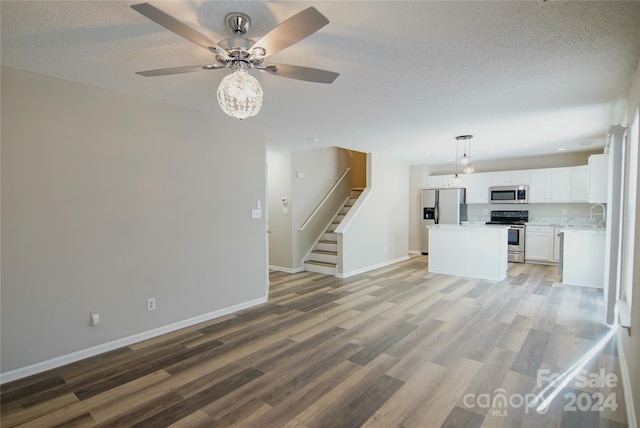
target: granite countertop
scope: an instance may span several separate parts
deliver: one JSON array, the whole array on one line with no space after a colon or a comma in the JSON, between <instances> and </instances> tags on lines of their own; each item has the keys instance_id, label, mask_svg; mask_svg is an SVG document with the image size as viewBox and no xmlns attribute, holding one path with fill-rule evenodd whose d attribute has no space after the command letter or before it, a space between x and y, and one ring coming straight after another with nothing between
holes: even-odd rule
<instances>
[{"instance_id":1,"label":"granite countertop","mask_svg":"<svg viewBox=\"0 0 640 428\"><path fill-rule=\"evenodd\" d=\"M562 228L562 232L589 232L602 233L606 232L606 228L604 226L594 225L568 225Z\"/></svg>"},{"instance_id":2,"label":"granite countertop","mask_svg":"<svg viewBox=\"0 0 640 428\"><path fill-rule=\"evenodd\" d=\"M604 229L605 227L600 219L578 218L552 217L535 217L530 219L526 224L528 225L547 226L555 226L569 228L586 228L590 229L597 228Z\"/></svg>"},{"instance_id":3,"label":"granite countertop","mask_svg":"<svg viewBox=\"0 0 640 428\"><path fill-rule=\"evenodd\" d=\"M428 226L428 228L455 229L484 229L482 230L491 229L505 229L511 227L508 225L487 225L484 223L468 222L464 222L460 225L450 224L437 224Z\"/></svg>"}]
</instances>

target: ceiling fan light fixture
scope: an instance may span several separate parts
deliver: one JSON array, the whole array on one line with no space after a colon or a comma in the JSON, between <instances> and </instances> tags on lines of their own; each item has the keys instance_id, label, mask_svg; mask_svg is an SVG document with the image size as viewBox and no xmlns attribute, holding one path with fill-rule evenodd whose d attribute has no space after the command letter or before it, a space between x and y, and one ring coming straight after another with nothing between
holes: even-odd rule
<instances>
[{"instance_id":1,"label":"ceiling fan light fixture","mask_svg":"<svg viewBox=\"0 0 640 428\"><path fill-rule=\"evenodd\" d=\"M244 62L237 62L233 67L234 71L222 79L217 91L217 96L220 107L229 116L241 119L257 115L261 108L263 100L263 91L261 86L256 78L250 75Z\"/></svg>"}]
</instances>

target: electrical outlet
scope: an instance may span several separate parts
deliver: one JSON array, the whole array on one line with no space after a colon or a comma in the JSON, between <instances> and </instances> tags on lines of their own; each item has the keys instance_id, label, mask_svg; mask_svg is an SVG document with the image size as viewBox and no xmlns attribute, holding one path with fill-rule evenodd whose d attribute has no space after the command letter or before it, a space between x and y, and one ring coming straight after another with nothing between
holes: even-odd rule
<instances>
[{"instance_id":1,"label":"electrical outlet","mask_svg":"<svg viewBox=\"0 0 640 428\"><path fill-rule=\"evenodd\" d=\"M484 209L483 212L484 215L488 215L488 209Z\"/></svg>"},{"instance_id":2,"label":"electrical outlet","mask_svg":"<svg viewBox=\"0 0 640 428\"><path fill-rule=\"evenodd\" d=\"M148 298L147 301L147 311L152 311L156 310L156 299L154 298Z\"/></svg>"},{"instance_id":3,"label":"electrical outlet","mask_svg":"<svg viewBox=\"0 0 640 428\"><path fill-rule=\"evenodd\" d=\"M567 209L562 209L561 211L562 215L567 215Z\"/></svg>"}]
</instances>

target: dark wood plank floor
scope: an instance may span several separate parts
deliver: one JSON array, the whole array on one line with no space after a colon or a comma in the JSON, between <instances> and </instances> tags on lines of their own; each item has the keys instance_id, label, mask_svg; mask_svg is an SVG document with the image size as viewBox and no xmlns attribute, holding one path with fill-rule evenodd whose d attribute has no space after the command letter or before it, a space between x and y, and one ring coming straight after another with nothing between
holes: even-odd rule
<instances>
[{"instance_id":1,"label":"dark wood plank floor","mask_svg":"<svg viewBox=\"0 0 640 428\"><path fill-rule=\"evenodd\" d=\"M344 280L312 273L286 274L272 271L269 303L1 386L1 427L27 426L32 427L75 426L214 427L231 426L288 427L626 427L626 412L614 339L596 354L581 374L614 373L618 381L611 388L570 382L542 414L519 399L542 391L548 383L538 384L539 369L553 375L569 368L607 334L608 328L603 322L603 298L600 290L561 285L555 267L511 263L506 280L494 282L427 273L427 256L414 256L410 260ZM610 398L598 412L598 393Z\"/></svg>"}]
</instances>

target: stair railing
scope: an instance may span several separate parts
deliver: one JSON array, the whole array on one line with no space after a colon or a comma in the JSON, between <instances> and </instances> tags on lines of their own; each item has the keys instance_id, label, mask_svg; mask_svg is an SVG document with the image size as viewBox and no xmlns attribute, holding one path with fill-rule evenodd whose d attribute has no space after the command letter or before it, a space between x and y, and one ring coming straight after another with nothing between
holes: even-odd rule
<instances>
[{"instance_id":1,"label":"stair railing","mask_svg":"<svg viewBox=\"0 0 640 428\"><path fill-rule=\"evenodd\" d=\"M325 203L347 175L351 168L346 168L345 172L341 176L318 204L315 208L299 228L300 231L304 230L306 227L320 210Z\"/></svg>"}]
</instances>

